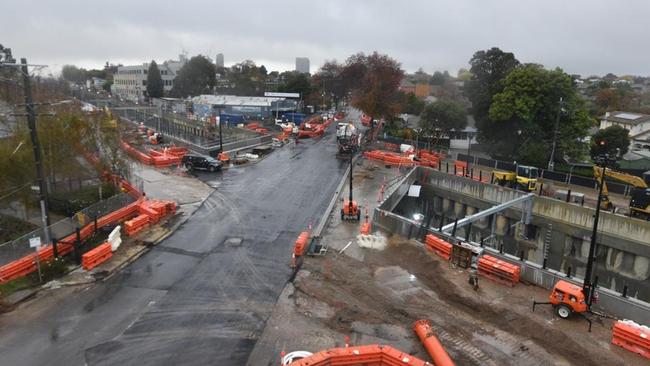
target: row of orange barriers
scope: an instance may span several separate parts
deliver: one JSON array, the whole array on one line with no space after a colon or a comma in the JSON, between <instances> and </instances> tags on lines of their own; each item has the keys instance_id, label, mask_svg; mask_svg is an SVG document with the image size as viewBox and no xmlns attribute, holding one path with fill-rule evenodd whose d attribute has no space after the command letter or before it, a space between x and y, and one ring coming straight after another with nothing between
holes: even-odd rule
<instances>
[{"instance_id":1,"label":"row of orange barriers","mask_svg":"<svg viewBox=\"0 0 650 366\"><path fill-rule=\"evenodd\" d=\"M435 253L439 256L446 260L450 260L451 256L452 248L452 244L442 239L437 237L432 234L426 234L425 241L426 249Z\"/></svg>"},{"instance_id":2,"label":"row of orange barriers","mask_svg":"<svg viewBox=\"0 0 650 366\"><path fill-rule=\"evenodd\" d=\"M86 270L90 270L94 268L112 257L112 248L110 243L106 242L102 244L82 255L82 267Z\"/></svg>"},{"instance_id":3,"label":"row of orange barriers","mask_svg":"<svg viewBox=\"0 0 650 366\"><path fill-rule=\"evenodd\" d=\"M121 144L123 149L130 155L142 163L159 167L167 167L180 164L183 156L185 156L188 152L187 148L179 147L167 147L160 150L150 149L147 154L135 148L126 142L122 141Z\"/></svg>"},{"instance_id":4,"label":"row of orange barriers","mask_svg":"<svg viewBox=\"0 0 650 366\"><path fill-rule=\"evenodd\" d=\"M244 127L247 129L254 131L263 135L268 134L268 129L261 127L261 125L257 122L253 122L248 124Z\"/></svg>"},{"instance_id":5,"label":"row of orange barriers","mask_svg":"<svg viewBox=\"0 0 650 366\"><path fill-rule=\"evenodd\" d=\"M478 274L505 285L513 286L520 281L520 267L518 266L489 255L482 255L478 261Z\"/></svg>"},{"instance_id":6,"label":"row of orange barriers","mask_svg":"<svg viewBox=\"0 0 650 366\"><path fill-rule=\"evenodd\" d=\"M130 204L101 217L97 219L96 224L93 222L79 229L78 239L82 241L94 234L95 229L125 221L141 213L147 214L149 218L154 217L157 222L162 216L175 213L176 209L176 203L172 201L163 201L147 200L143 197L143 193L126 180L113 175L105 176L120 186L122 190L133 196L137 200ZM0 267L0 283L4 283L9 281L29 274L34 272L38 269L36 265L37 255L39 261L44 262L54 259L53 245L49 243L40 248L37 253L33 253ZM60 255L67 255L73 251L74 244L77 240L77 233L75 232L62 239L58 240L57 250Z\"/></svg>"},{"instance_id":7,"label":"row of orange barriers","mask_svg":"<svg viewBox=\"0 0 650 366\"><path fill-rule=\"evenodd\" d=\"M618 320L614 325L612 335L612 343L616 345L638 354L650 360L650 327L640 325L634 322L625 320L623 321Z\"/></svg>"},{"instance_id":8,"label":"row of orange barriers","mask_svg":"<svg viewBox=\"0 0 650 366\"><path fill-rule=\"evenodd\" d=\"M144 214L141 214L133 218L124 222L124 231L127 236L132 236L136 234L144 229L148 226L150 220L148 215Z\"/></svg>"},{"instance_id":9,"label":"row of orange barriers","mask_svg":"<svg viewBox=\"0 0 650 366\"><path fill-rule=\"evenodd\" d=\"M412 166L416 163L411 159L398 153L382 151L380 150L373 150L371 151L367 151L363 153L363 156L367 158L384 162L386 164L393 165Z\"/></svg>"}]
</instances>

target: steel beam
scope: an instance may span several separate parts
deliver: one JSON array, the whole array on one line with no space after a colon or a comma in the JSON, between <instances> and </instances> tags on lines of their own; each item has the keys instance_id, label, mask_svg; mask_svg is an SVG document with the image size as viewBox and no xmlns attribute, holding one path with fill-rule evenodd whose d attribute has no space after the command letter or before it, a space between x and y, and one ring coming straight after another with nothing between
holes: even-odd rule
<instances>
[{"instance_id":1,"label":"steel beam","mask_svg":"<svg viewBox=\"0 0 650 366\"><path fill-rule=\"evenodd\" d=\"M523 204L522 211L522 221L525 223L529 223L532 212L532 200L535 195L534 192L494 206L469 216L467 216L457 221L457 228L479 220L483 218L494 214L516 205ZM455 223L451 223L442 227L441 232L447 232L453 229Z\"/></svg>"}]
</instances>

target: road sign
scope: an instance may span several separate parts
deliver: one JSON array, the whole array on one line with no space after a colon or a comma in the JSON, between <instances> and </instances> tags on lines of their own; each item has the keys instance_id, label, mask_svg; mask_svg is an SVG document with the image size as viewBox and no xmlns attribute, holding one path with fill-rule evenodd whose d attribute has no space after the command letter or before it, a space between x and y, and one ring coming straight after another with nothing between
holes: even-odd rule
<instances>
[{"instance_id":1,"label":"road sign","mask_svg":"<svg viewBox=\"0 0 650 366\"><path fill-rule=\"evenodd\" d=\"M41 244L41 238L39 237L29 238L29 246L32 248L36 248L36 249L40 248Z\"/></svg>"},{"instance_id":2,"label":"road sign","mask_svg":"<svg viewBox=\"0 0 650 366\"><path fill-rule=\"evenodd\" d=\"M298 93L292 93L272 92L265 92L264 95L266 97L272 97L291 98L300 98L300 94Z\"/></svg>"}]
</instances>

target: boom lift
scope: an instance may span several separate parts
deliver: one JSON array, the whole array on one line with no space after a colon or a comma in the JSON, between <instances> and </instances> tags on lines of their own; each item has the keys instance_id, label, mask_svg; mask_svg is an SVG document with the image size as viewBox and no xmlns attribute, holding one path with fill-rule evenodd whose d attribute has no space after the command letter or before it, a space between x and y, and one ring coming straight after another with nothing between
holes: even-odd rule
<instances>
[{"instance_id":1,"label":"boom lift","mask_svg":"<svg viewBox=\"0 0 650 366\"><path fill-rule=\"evenodd\" d=\"M341 220L354 220L359 221L361 216L361 208L356 201L353 200L353 183L352 185L353 177L353 154L350 154L349 191L349 196L348 200L344 201L343 206L340 211L341 215Z\"/></svg>"},{"instance_id":2,"label":"boom lift","mask_svg":"<svg viewBox=\"0 0 650 366\"><path fill-rule=\"evenodd\" d=\"M650 190L643 178L622 172L612 170L609 168L605 168L605 176L624 182L633 186L630 203L629 202L630 216L642 218L650 221ZM613 203L609 200L607 184L603 183L603 196L601 204L601 208L607 210L613 210ZM593 169L595 180L599 184L602 177L603 169L594 165Z\"/></svg>"}]
</instances>

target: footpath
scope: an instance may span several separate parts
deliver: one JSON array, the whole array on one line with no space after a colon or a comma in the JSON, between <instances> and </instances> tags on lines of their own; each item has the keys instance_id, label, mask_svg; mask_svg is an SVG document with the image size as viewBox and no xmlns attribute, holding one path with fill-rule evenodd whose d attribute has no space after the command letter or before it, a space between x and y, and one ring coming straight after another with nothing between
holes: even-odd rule
<instances>
[{"instance_id":1,"label":"footpath","mask_svg":"<svg viewBox=\"0 0 650 366\"><path fill-rule=\"evenodd\" d=\"M175 201L178 205L175 215L167 218L133 236L126 236L122 229L122 244L109 260L88 271L79 266L72 267L68 273L62 277L44 284L38 287L18 291L2 299L4 309L11 309L23 302L32 298L38 297L43 290L53 290L57 288L83 285L106 279L126 266L136 260L151 248L164 240L176 230L199 208L201 203L215 190L196 178L188 176L184 173L171 170L162 171L142 164L134 164L133 173L143 181L143 190L148 198Z\"/></svg>"}]
</instances>

